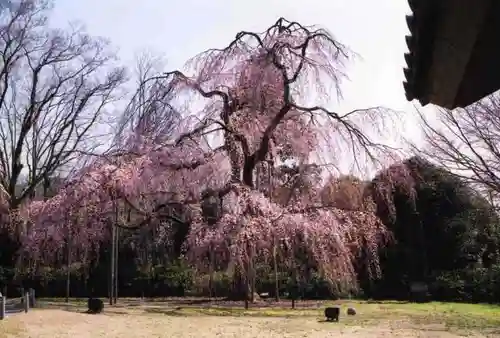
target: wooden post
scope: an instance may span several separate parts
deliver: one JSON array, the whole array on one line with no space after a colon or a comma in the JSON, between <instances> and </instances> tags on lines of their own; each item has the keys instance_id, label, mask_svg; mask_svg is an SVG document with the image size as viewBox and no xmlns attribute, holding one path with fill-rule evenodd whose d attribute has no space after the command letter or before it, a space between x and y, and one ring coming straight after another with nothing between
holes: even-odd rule
<instances>
[{"instance_id":1,"label":"wooden post","mask_svg":"<svg viewBox=\"0 0 500 338\"><path fill-rule=\"evenodd\" d=\"M36 304L35 299L35 290L31 288L30 290L29 288L30 296L30 305L33 309L34 308Z\"/></svg>"},{"instance_id":2,"label":"wooden post","mask_svg":"<svg viewBox=\"0 0 500 338\"><path fill-rule=\"evenodd\" d=\"M25 313L27 313L29 309L29 294L27 291L24 295L24 309Z\"/></svg>"},{"instance_id":3,"label":"wooden post","mask_svg":"<svg viewBox=\"0 0 500 338\"><path fill-rule=\"evenodd\" d=\"M4 295L0 300L0 320L3 320L5 317L6 312L5 309L6 302L6 298Z\"/></svg>"}]
</instances>

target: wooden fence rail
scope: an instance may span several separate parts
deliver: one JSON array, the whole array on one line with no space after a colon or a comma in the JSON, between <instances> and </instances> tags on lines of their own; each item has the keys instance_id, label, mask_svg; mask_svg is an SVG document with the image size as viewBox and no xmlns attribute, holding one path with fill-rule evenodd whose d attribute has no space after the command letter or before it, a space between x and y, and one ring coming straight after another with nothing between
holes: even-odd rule
<instances>
[{"instance_id":1,"label":"wooden fence rail","mask_svg":"<svg viewBox=\"0 0 500 338\"><path fill-rule=\"evenodd\" d=\"M33 289L30 289L30 291L25 293L23 297L8 299L4 296L0 297L0 320L3 320L6 316L11 314L24 312L27 313L30 308L34 307L35 303L35 293Z\"/></svg>"}]
</instances>

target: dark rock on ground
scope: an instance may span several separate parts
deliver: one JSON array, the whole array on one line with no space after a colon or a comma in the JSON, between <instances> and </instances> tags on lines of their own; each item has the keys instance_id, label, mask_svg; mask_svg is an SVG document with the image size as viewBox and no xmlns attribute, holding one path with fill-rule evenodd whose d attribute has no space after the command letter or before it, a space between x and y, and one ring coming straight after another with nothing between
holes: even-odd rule
<instances>
[{"instance_id":1,"label":"dark rock on ground","mask_svg":"<svg viewBox=\"0 0 500 338\"><path fill-rule=\"evenodd\" d=\"M91 314L97 314L102 312L103 311L104 305L103 301L97 298L89 298L87 303L88 307L88 311L87 312Z\"/></svg>"},{"instance_id":2,"label":"dark rock on ground","mask_svg":"<svg viewBox=\"0 0 500 338\"><path fill-rule=\"evenodd\" d=\"M324 313L327 320L328 321L337 321L338 323L340 311L340 307L336 306L334 307L326 307Z\"/></svg>"}]
</instances>

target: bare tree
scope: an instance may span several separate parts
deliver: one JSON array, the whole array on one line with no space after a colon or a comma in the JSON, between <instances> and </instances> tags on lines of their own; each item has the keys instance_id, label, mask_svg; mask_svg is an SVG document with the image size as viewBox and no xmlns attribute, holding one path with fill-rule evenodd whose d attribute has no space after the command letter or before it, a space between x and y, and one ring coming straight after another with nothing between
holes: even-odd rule
<instances>
[{"instance_id":1,"label":"bare tree","mask_svg":"<svg viewBox=\"0 0 500 338\"><path fill-rule=\"evenodd\" d=\"M33 198L37 187L64 166L95 147L98 134L109 104L117 99L117 91L125 79L125 69L113 66L114 57L106 41L92 38L80 29L65 31L49 27L48 22L51 6L47 1L27 0L10 0L2 2L0 14L0 169L3 173L0 185L9 198L8 207L15 210L26 198ZM27 173L27 183L19 190L24 169Z\"/></svg>"},{"instance_id":2,"label":"bare tree","mask_svg":"<svg viewBox=\"0 0 500 338\"><path fill-rule=\"evenodd\" d=\"M419 114L425 143L424 147L412 143L415 152L448 169L474 186L492 200L496 200L500 193L500 96L492 95L464 109L449 110L441 109L437 112L437 121L433 121L421 112Z\"/></svg>"},{"instance_id":3,"label":"bare tree","mask_svg":"<svg viewBox=\"0 0 500 338\"><path fill-rule=\"evenodd\" d=\"M123 143L135 143L138 138L147 138L153 143L160 144L172 138L179 123L181 118L180 112L175 109L171 104L175 94L172 87L166 87L161 83L157 82L156 83L146 81L151 77L162 72L165 65L164 58L147 51L143 51L136 58L135 76L136 82L134 83L136 92L118 121L114 146L119 149L130 146Z\"/></svg>"}]
</instances>

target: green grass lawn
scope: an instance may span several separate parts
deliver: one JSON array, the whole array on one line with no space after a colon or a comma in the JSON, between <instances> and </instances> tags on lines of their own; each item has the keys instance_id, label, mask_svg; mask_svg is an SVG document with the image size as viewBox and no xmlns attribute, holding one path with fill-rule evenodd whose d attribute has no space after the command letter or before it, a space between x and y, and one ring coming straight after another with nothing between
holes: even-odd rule
<instances>
[{"instance_id":1,"label":"green grass lawn","mask_svg":"<svg viewBox=\"0 0 500 338\"><path fill-rule=\"evenodd\" d=\"M246 311L242 302L241 307L215 306L185 306L177 304L173 301L150 300L140 305L137 299L124 298L119 300L117 305L112 307L105 306L106 313L123 313L132 309L139 315L154 314L161 314L169 316L230 316L237 317L242 316L263 317L316 318L321 321L324 306L336 304L342 307L341 319L339 325L375 326L385 322L390 323L403 322L416 328L438 326L452 332L459 332L466 334L473 332L481 332L491 334L500 334L500 306L484 304L448 303L439 302L421 303L412 303L389 301L372 302L368 301L353 301L349 300L330 302L326 301L318 307L312 308L302 308L299 301L296 310L289 307L260 307L252 306ZM65 308L64 299L41 299L39 303L51 307ZM83 310L86 305L86 299L72 299L67 306L68 309ZM357 316L345 316L346 309L350 306L356 308Z\"/></svg>"}]
</instances>

